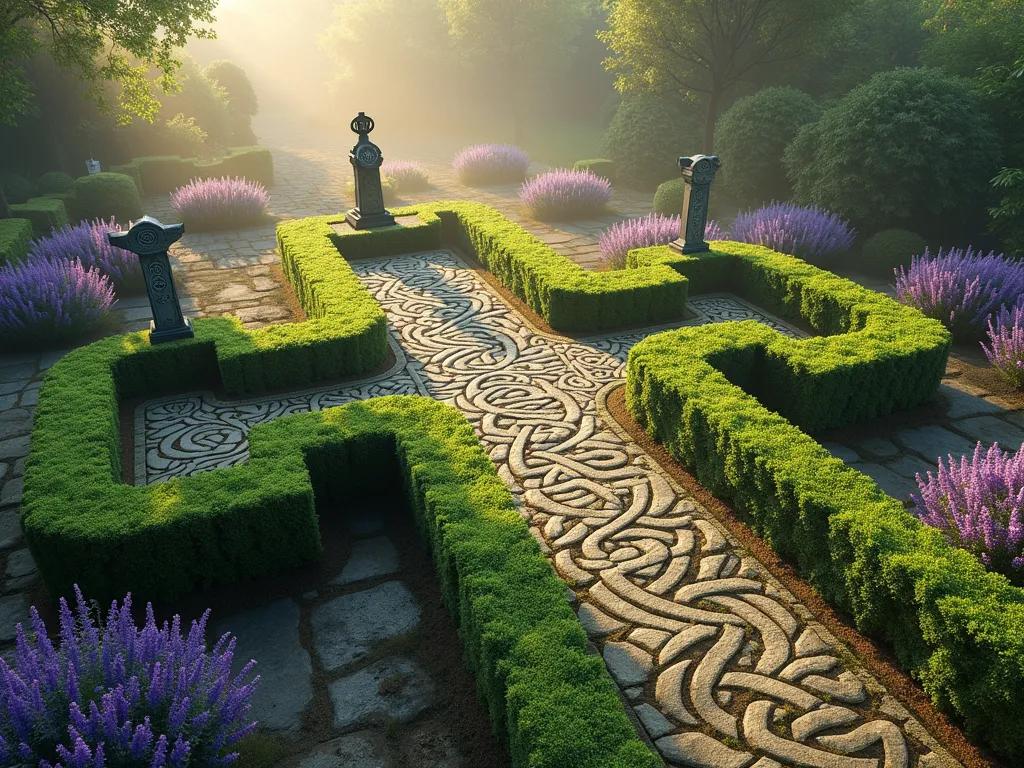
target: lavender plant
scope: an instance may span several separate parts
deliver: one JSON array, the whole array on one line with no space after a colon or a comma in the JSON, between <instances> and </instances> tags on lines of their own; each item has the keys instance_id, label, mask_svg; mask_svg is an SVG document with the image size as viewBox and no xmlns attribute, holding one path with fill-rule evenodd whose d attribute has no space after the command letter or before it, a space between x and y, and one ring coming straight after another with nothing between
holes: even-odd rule
<instances>
[{"instance_id":1,"label":"lavender plant","mask_svg":"<svg viewBox=\"0 0 1024 768\"><path fill-rule=\"evenodd\" d=\"M829 259L847 251L852 247L856 233L840 216L815 207L802 207L789 203L772 203L754 211L740 212L732 226L731 237L735 241L760 245L810 261Z\"/></svg>"},{"instance_id":2,"label":"lavender plant","mask_svg":"<svg viewBox=\"0 0 1024 768\"><path fill-rule=\"evenodd\" d=\"M605 212L612 196L612 189L609 181L588 170L557 169L537 176L523 184L520 191L520 201L536 218L565 220L600 215Z\"/></svg>"},{"instance_id":3,"label":"lavender plant","mask_svg":"<svg viewBox=\"0 0 1024 768\"><path fill-rule=\"evenodd\" d=\"M503 144L480 144L465 148L454 159L453 166L460 181L468 186L479 186L517 182L523 181L531 161L527 154L517 147Z\"/></svg>"},{"instance_id":4,"label":"lavender plant","mask_svg":"<svg viewBox=\"0 0 1024 768\"><path fill-rule=\"evenodd\" d=\"M625 269L629 250L645 247L668 244L679 237L681 229L681 216L667 216L653 212L644 217L625 220L614 224L602 233L599 242L600 252L605 263L612 269ZM713 220L706 223L705 240L722 240L724 236L718 223Z\"/></svg>"},{"instance_id":5,"label":"lavender plant","mask_svg":"<svg viewBox=\"0 0 1024 768\"><path fill-rule=\"evenodd\" d=\"M261 184L240 178L223 177L215 179L194 179L184 186L171 193L171 205L187 228L198 230L236 228L258 223L266 217L269 198L267 191Z\"/></svg>"},{"instance_id":6,"label":"lavender plant","mask_svg":"<svg viewBox=\"0 0 1024 768\"><path fill-rule=\"evenodd\" d=\"M916 475L921 494L912 495L916 514L925 523L942 531L950 543L973 553L991 570L1006 575L1019 584L1024 584L1024 448L1015 454L1005 453L994 443L986 453L979 441L972 457L962 456L958 463L951 454L946 462L939 458L937 474L927 473L927 481Z\"/></svg>"},{"instance_id":7,"label":"lavender plant","mask_svg":"<svg viewBox=\"0 0 1024 768\"><path fill-rule=\"evenodd\" d=\"M415 161L398 161L384 162L381 168L381 177L391 179L396 193L418 192L430 188L427 172Z\"/></svg>"},{"instance_id":8,"label":"lavender plant","mask_svg":"<svg viewBox=\"0 0 1024 768\"><path fill-rule=\"evenodd\" d=\"M110 280L96 268L86 267L79 262L48 258L35 258L0 268L0 337L12 347L48 346L71 342L100 330L109 319L108 311L114 300L114 290Z\"/></svg>"},{"instance_id":9,"label":"lavender plant","mask_svg":"<svg viewBox=\"0 0 1024 768\"><path fill-rule=\"evenodd\" d=\"M989 346L982 341L981 345L990 363L1016 388L1024 390L1024 302L1020 302L1011 312L1004 305L997 316L988 318L988 330Z\"/></svg>"},{"instance_id":10,"label":"lavender plant","mask_svg":"<svg viewBox=\"0 0 1024 768\"><path fill-rule=\"evenodd\" d=\"M927 316L942 321L958 341L974 341L982 338L990 315L1003 307L1024 306L1024 263L1016 262L991 252L984 256L969 247L965 250L958 249L940 250L934 257L927 248L923 255L912 260L909 270L902 267L896 273L896 292L898 300L919 310Z\"/></svg>"},{"instance_id":11,"label":"lavender plant","mask_svg":"<svg viewBox=\"0 0 1024 768\"><path fill-rule=\"evenodd\" d=\"M179 616L158 629L150 603L144 628L138 630L131 614L131 594L120 605L113 601L104 627L99 625L76 584L76 613L62 597L59 610L59 648L55 648L35 607L30 608L32 641L18 624L15 668L0 659L0 764L42 768L192 768L229 765L239 756L228 748L257 727L255 722L244 724L260 677L243 684L256 662L251 661L235 676L230 675L236 639L224 635L208 653L203 640L209 611L191 625L187 638L182 636Z\"/></svg>"},{"instance_id":12,"label":"lavender plant","mask_svg":"<svg viewBox=\"0 0 1024 768\"><path fill-rule=\"evenodd\" d=\"M111 279L117 296L125 296L145 292L145 285L138 257L128 251L111 246L106 233L122 231L112 216L109 221L100 219L81 222L75 225L67 225L47 236L35 241L30 248L28 260L39 259L55 261L78 261L86 268L94 268Z\"/></svg>"}]
</instances>

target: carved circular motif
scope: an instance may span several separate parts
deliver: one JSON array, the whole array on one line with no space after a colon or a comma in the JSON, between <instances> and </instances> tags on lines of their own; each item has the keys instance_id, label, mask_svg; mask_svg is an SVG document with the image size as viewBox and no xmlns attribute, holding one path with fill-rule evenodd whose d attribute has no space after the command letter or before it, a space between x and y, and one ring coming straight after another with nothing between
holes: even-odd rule
<instances>
[{"instance_id":1,"label":"carved circular motif","mask_svg":"<svg viewBox=\"0 0 1024 768\"><path fill-rule=\"evenodd\" d=\"M374 167L381 158L380 150L376 146L370 145L363 145L357 150L356 157L357 161L364 167Z\"/></svg>"},{"instance_id":2,"label":"carved circular motif","mask_svg":"<svg viewBox=\"0 0 1024 768\"><path fill-rule=\"evenodd\" d=\"M155 246L159 241L159 234L154 228L145 227L136 230L136 240L140 245L147 246Z\"/></svg>"}]
</instances>

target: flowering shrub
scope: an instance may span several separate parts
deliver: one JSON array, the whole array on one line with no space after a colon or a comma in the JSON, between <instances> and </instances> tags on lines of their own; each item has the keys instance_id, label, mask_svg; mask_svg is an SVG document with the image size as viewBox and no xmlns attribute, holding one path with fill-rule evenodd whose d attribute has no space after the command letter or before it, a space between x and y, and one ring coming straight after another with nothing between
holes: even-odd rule
<instances>
[{"instance_id":1,"label":"flowering shrub","mask_svg":"<svg viewBox=\"0 0 1024 768\"><path fill-rule=\"evenodd\" d=\"M107 233L122 231L112 216L109 221L99 219L74 225L68 225L36 241L31 245L28 258L56 261L78 261L85 267L95 268L111 279L116 293L121 296L144 292L145 285L138 257L128 251L112 246L107 239Z\"/></svg>"},{"instance_id":2,"label":"flowering shrub","mask_svg":"<svg viewBox=\"0 0 1024 768\"><path fill-rule=\"evenodd\" d=\"M600 238L599 245L603 260L613 269L625 269L628 252L633 249L658 245L665 245L679 238L681 227L681 216L666 216L655 212L644 217L626 220L616 223L603 232ZM705 234L705 240L724 240L719 224L714 220L707 222Z\"/></svg>"},{"instance_id":3,"label":"flowering shrub","mask_svg":"<svg viewBox=\"0 0 1024 768\"><path fill-rule=\"evenodd\" d=\"M923 255L912 260L909 270L901 267L896 276L896 292L898 300L919 310L927 316L942 321L958 341L979 340L984 333L989 315L1004 306L1020 305L1024 297L1024 263L1015 262L993 252L983 256L969 247L965 250L953 249L933 255L926 249Z\"/></svg>"},{"instance_id":4,"label":"flowering shrub","mask_svg":"<svg viewBox=\"0 0 1024 768\"><path fill-rule=\"evenodd\" d=\"M261 184L240 178L223 177L216 179L195 179L171 193L172 206L186 227L193 229L209 229L234 228L257 223L266 217L269 195Z\"/></svg>"},{"instance_id":5,"label":"flowering shrub","mask_svg":"<svg viewBox=\"0 0 1024 768\"><path fill-rule=\"evenodd\" d=\"M396 193L423 191L430 186L427 173L416 161L390 161L383 163L381 170L381 177L391 179Z\"/></svg>"},{"instance_id":6,"label":"flowering shrub","mask_svg":"<svg viewBox=\"0 0 1024 768\"><path fill-rule=\"evenodd\" d=\"M982 347L990 363L1015 387L1024 389L1024 302L1020 302L1011 313L1004 305L993 324L993 316L988 319L988 336L990 345L986 346L982 341Z\"/></svg>"},{"instance_id":7,"label":"flowering shrub","mask_svg":"<svg viewBox=\"0 0 1024 768\"><path fill-rule=\"evenodd\" d=\"M542 219L552 218L561 219L582 218L603 213L612 197L612 189L609 181L588 170L559 169L538 176L524 183L520 191L520 200L535 217Z\"/></svg>"},{"instance_id":8,"label":"flowering shrub","mask_svg":"<svg viewBox=\"0 0 1024 768\"><path fill-rule=\"evenodd\" d=\"M1024 448L1015 454L1003 453L996 443L985 453L979 441L972 457L962 456L958 464L950 454L947 464L940 457L937 475L928 472L927 481L916 475L921 495L912 495L918 517L927 524L941 530L952 544L975 554L991 570L1001 573L1024 585Z\"/></svg>"},{"instance_id":9,"label":"flowering shrub","mask_svg":"<svg viewBox=\"0 0 1024 768\"><path fill-rule=\"evenodd\" d=\"M114 300L114 289L109 279L97 269L86 267L77 261L36 258L0 268L0 338L12 346L54 345L69 342L99 330L109 318L108 311Z\"/></svg>"},{"instance_id":10,"label":"flowering shrub","mask_svg":"<svg viewBox=\"0 0 1024 768\"><path fill-rule=\"evenodd\" d=\"M733 225L731 236L734 241L761 245L802 259L813 260L826 259L849 250L855 240L855 231L840 216L815 207L802 207L789 203L773 203L753 211L739 213Z\"/></svg>"},{"instance_id":11,"label":"flowering shrub","mask_svg":"<svg viewBox=\"0 0 1024 768\"><path fill-rule=\"evenodd\" d=\"M62 597L59 603L60 643L56 651L34 606L31 610L32 641L18 624L15 669L0 658L0 763L20 763L40 768L100 768L104 766L134 768L221 766L233 762L238 755L226 749L256 728L256 723L243 724L260 676L243 685L255 662L251 660L237 676L230 675L235 639L225 635L208 654L203 641L209 610L192 626L187 638L182 637L179 617L158 629L150 603L144 628L138 630L132 618L130 593L119 608L114 600L104 627L98 626L76 585L76 616Z\"/></svg>"},{"instance_id":12,"label":"flowering shrub","mask_svg":"<svg viewBox=\"0 0 1024 768\"><path fill-rule=\"evenodd\" d=\"M517 147L508 145L482 144L465 148L455 158L453 166L460 181L466 185L475 186L519 182L524 178L531 162L527 154Z\"/></svg>"}]
</instances>

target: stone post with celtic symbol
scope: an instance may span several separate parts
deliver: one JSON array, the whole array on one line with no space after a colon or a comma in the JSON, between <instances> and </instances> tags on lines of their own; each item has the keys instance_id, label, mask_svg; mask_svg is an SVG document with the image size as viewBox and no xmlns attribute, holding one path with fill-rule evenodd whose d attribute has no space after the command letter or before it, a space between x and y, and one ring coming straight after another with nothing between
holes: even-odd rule
<instances>
[{"instance_id":1,"label":"stone post with celtic symbol","mask_svg":"<svg viewBox=\"0 0 1024 768\"><path fill-rule=\"evenodd\" d=\"M704 239L707 222L711 185L717 172L721 166L721 159L716 156L695 155L691 157L680 157L678 161L684 181L684 194L680 237L669 245L672 250L685 254L708 251L710 247Z\"/></svg>"},{"instance_id":2,"label":"stone post with celtic symbol","mask_svg":"<svg viewBox=\"0 0 1024 768\"><path fill-rule=\"evenodd\" d=\"M146 216L134 223L128 231L107 233L111 245L132 252L139 257L153 316L150 328L150 343L154 344L194 337L191 321L183 315L172 275L168 254L168 248L185 234L183 224L164 225L156 219Z\"/></svg>"}]
</instances>

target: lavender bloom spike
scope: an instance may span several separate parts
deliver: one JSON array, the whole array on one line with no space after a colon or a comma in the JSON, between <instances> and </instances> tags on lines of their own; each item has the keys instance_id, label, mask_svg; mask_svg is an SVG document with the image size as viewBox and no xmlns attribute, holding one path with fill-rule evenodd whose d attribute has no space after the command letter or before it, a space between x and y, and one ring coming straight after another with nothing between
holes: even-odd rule
<instances>
[{"instance_id":1,"label":"lavender bloom spike","mask_svg":"<svg viewBox=\"0 0 1024 768\"><path fill-rule=\"evenodd\" d=\"M269 203L269 194L261 184L240 178L223 177L216 179L195 179L171 193L171 205L188 229L236 228L258 223L266 217Z\"/></svg>"},{"instance_id":2,"label":"lavender bloom spike","mask_svg":"<svg viewBox=\"0 0 1024 768\"><path fill-rule=\"evenodd\" d=\"M454 159L453 166L460 181L468 186L480 186L518 182L523 181L531 162L529 156L522 150L515 146L494 144L480 144L465 148Z\"/></svg>"},{"instance_id":3,"label":"lavender bloom spike","mask_svg":"<svg viewBox=\"0 0 1024 768\"><path fill-rule=\"evenodd\" d=\"M559 169L538 176L525 182L520 189L520 201L537 219L571 219L603 215L612 196L612 189L608 180L588 170Z\"/></svg>"},{"instance_id":4,"label":"lavender bloom spike","mask_svg":"<svg viewBox=\"0 0 1024 768\"><path fill-rule=\"evenodd\" d=\"M990 363L1014 386L1019 389L1024 389L1024 300L1010 312L1005 306L1001 309L999 315L988 319L988 337L990 343L987 347L983 341L981 345Z\"/></svg>"},{"instance_id":5,"label":"lavender bloom spike","mask_svg":"<svg viewBox=\"0 0 1024 768\"><path fill-rule=\"evenodd\" d=\"M630 250L646 247L669 244L680 236L681 226L681 217L652 213L644 217L631 219L614 224L602 233L599 244L602 257L611 269L625 269L627 256ZM707 223L705 237L707 241L726 239L718 223L712 220Z\"/></svg>"},{"instance_id":6,"label":"lavender bloom spike","mask_svg":"<svg viewBox=\"0 0 1024 768\"><path fill-rule=\"evenodd\" d=\"M428 175L417 161L394 161L384 162L381 168L381 177L391 179L396 191L401 193L422 191L430 187Z\"/></svg>"},{"instance_id":7,"label":"lavender bloom spike","mask_svg":"<svg viewBox=\"0 0 1024 768\"><path fill-rule=\"evenodd\" d=\"M85 268L93 268L110 279L118 296L125 296L144 292L145 286L140 264L137 255L111 245L106 237L109 232L120 232L121 228L112 217L109 221L99 219L74 225L68 225L32 243L27 261L80 262Z\"/></svg>"},{"instance_id":8,"label":"lavender bloom spike","mask_svg":"<svg viewBox=\"0 0 1024 768\"><path fill-rule=\"evenodd\" d=\"M245 721L259 676L246 683L251 665L234 681L229 680L231 653L207 653L203 639L209 612L192 624L188 637L182 635L180 617L158 628L151 604L147 606L146 623L138 629L128 612L114 603L105 622L98 623L76 587L76 613L62 599L60 607L61 652L56 653L34 606L30 612L34 634L32 640L19 625L17 663L13 669L0 659L0 762L18 761L38 767L101 768L106 765L201 767L230 764L238 756L225 748L252 731L256 725ZM217 643L220 649L234 647L233 639Z\"/></svg>"},{"instance_id":9,"label":"lavender bloom spike","mask_svg":"<svg viewBox=\"0 0 1024 768\"><path fill-rule=\"evenodd\" d=\"M815 207L804 208L793 204L775 202L754 211L740 213L733 224L731 237L734 241L759 245L806 260L825 259L846 252L852 247L856 233L840 216Z\"/></svg>"}]
</instances>

